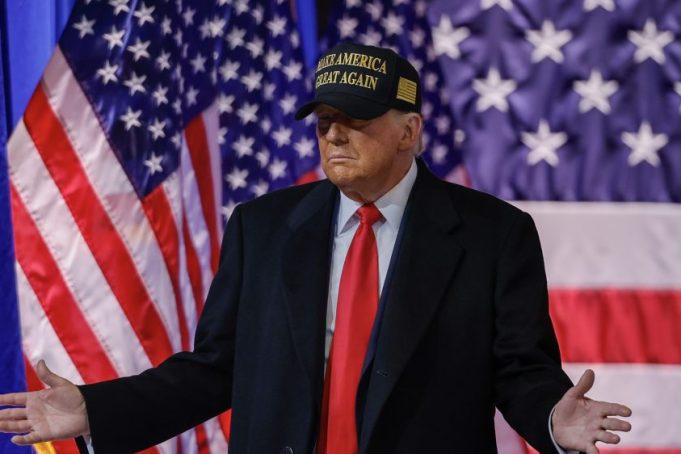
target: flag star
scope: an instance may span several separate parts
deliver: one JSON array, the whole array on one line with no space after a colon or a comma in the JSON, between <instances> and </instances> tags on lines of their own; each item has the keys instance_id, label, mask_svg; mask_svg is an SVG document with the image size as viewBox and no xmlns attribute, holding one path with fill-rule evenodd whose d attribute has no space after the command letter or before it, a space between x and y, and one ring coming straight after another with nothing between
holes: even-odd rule
<instances>
[{"instance_id":1,"label":"flag star","mask_svg":"<svg viewBox=\"0 0 681 454\"><path fill-rule=\"evenodd\" d=\"M288 65L284 66L282 70L286 75L289 82L294 80L301 79L302 64L293 60L291 60Z\"/></svg>"},{"instance_id":2,"label":"flag star","mask_svg":"<svg viewBox=\"0 0 681 454\"><path fill-rule=\"evenodd\" d=\"M200 24L199 29L201 33L201 38L204 39L208 38L211 34L209 22L206 18L201 25Z\"/></svg>"},{"instance_id":3,"label":"flag star","mask_svg":"<svg viewBox=\"0 0 681 454\"><path fill-rule=\"evenodd\" d=\"M263 132L265 133L269 133L270 130L272 125L270 120L268 120L270 119L266 117L260 122L260 126Z\"/></svg>"},{"instance_id":4,"label":"flag star","mask_svg":"<svg viewBox=\"0 0 681 454\"><path fill-rule=\"evenodd\" d=\"M627 132L623 132L621 137L623 142L632 150L628 158L628 165L635 166L644 161L656 167L659 166L660 162L658 151L668 144L668 136L665 134L654 134L648 120L641 123L637 133Z\"/></svg>"},{"instance_id":5,"label":"flag star","mask_svg":"<svg viewBox=\"0 0 681 454\"><path fill-rule=\"evenodd\" d=\"M263 94L263 98L266 100L271 101L274 97L274 93L276 89L276 85L273 83L268 82L264 84Z\"/></svg>"},{"instance_id":6,"label":"flag star","mask_svg":"<svg viewBox=\"0 0 681 454\"><path fill-rule=\"evenodd\" d=\"M281 147L285 145L289 145L291 142L292 129L281 126L280 128L272 133L272 138L277 142L277 146Z\"/></svg>"},{"instance_id":7,"label":"flag star","mask_svg":"<svg viewBox=\"0 0 681 454\"><path fill-rule=\"evenodd\" d=\"M285 34L285 31L287 22L285 18L276 15L273 19L267 22L266 26L274 38L275 37Z\"/></svg>"},{"instance_id":8,"label":"flag star","mask_svg":"<svg viewBox=\"0 0 681 454\"><path fill-rule=\"evenodd\" d=\"M255 157L258 162L258 163L261 168L265 168L269 163L270 155L269 151L265 147L258 152L256 153Z\"/></svg>"},{"instance_id":9,"label":"flag star","mask_svg":"<svg viewBox=\"0 0 681 454\"><path fill-rule=\"evenodd\" d=\"M193 25L194 21L194 16L196 12L196 11L189 7L183 12L182 16L186 27L187 26Z\"/></svg>"},{"instance_id":10,"label":"flag star","mask_svg":"<svg viewBox=\"0 0 681 454\"><path fill-rule=\"evenodd\" d=\"M240 169L235 167L230 173L225 176L225 181L229 184L231 189L234 190L247 187L247 183L246 178L248 177L249 173L247 169Z\"/></svg>"},{"instance_id":11,"label":"flag star","mask_svg":"<svg viewBox=\"0 0 681 454\"><path fill-rule=\"evenodd\" d=\"M450 95L449 90L445 87L444 87L439 91L439 95L440 101L441 103L447 105L450 101Z\"/></svg>"},{"instance_id":12,"label":"flag star","mask_svg":"<svg viewBox=\"0 0 681 454\"><path fill-rule=\"evenodd\" d=\"M156 59L156 63L160 70L170 69L171 65L170 64L169 57L170 59L170 53L166 53L165 51L161 51L161 53Z\"/></svg>"},{"instance_id":13,"label":"flag star","mask_svg":"<svg viewBox=\"0 0 681 454\"><path fill-rule=\"evenodd\" d=\"M252 11L251 14L255 21L258 26L262 21L264 17L264 11L261 5L257 5Z\"/></svg>"},{"instance_id":14,"label":"flag star","mask_svg":"<svg viewBox=\"0 0 681 454\"><path fill-rule=\"evenodd\" d=\"M437 74L432 72L427 72L424 77L423 80L424 88L428 91L434 91L437 89L439 78Z\"/></svg>"},{"instance_id":15,"label":"flag star","mask_svg":"<svg viewBox=\"0 0 681 454\"><path fill-rule=\"evenodd\" d=\"M274 180L286 176L287 162L279 160L280 159L275 158L268 168L269 173L272 180Z\"/></svg>"},{"instance_id":16,"label":"flag star","mask_svg":"<svg viewBox=\"0 0 681 454\"><path fill-rule=\"evenodd\" d=\"M222 206L221 209L222 214L225 218L227 220L230 218L233 213L234 210L238 204L234 202L231 198L227 204L227 205Z\"/></svg>"},{"instance_id":17,"label":"flag star","mask_svg":"<svg viewBox=\"0 0 681 454\"><path fill-rule=\"evenodd\" d=\"M197 97L200 91L192 86L190 86L185 96L186 96L187 105L190 106L195 105L197 102Z\"/></svg>"},{"instance_id":18,"label":"flag star","mask_svg":"<svg viewBox=\"0 0 681 454\"><path fill-rule=\"evenodd\" d=\"M384 28L387 35L389 36L394 35L398 35L402 34L403 30L404 21L404 17L396 14L392 11L390 11L387 16L381 20L381 24Z\"/></svg>"},{"instance_id":19,"label":"flag star","mask_svg":"<svg viewBox=\"0 0 681 454\"><path fill-rule=\"evenodd\" d=\"M599 7L601 7L606 10L611 12L615 10L615 4L614 0L584 0L584 4L583 7L585 11L591 11Z\"/></svg>"},{"instance_id":20,"label":"flag star","mask_svg":"<svg viewBox=\"0 0 681 454\"><path fill-rule=\"evenodd\" d=\"M420 18L425 16L426 12L427 12L428 6L427 2L423 0L419 0L415 2L414 8L416 15L416 16Z\"/></svg>"},{"instance_id":21,"label":"flag star","mask_svg":"<svg viewBox=\"0 0 681 454\"><path fill-rule=\"evenodd\" d=\"M244 44L244 38L247 31L237 28L239 27L235 27L231 29L230 34L227 34L225 38L229 45L231 50L235 48Z\"/></svg>"},{"instance_id":22,"label":"flag star","mask_svg":"<svg viewBox=\"0 0 681 454\"><path fill-rule=\"evenodd\" d=\"M256 122L257 118L256 114L259 108L258 104L251 104L247 102L237 110L237 115L240 119L242 124L245 125L251 122Z\"/></svg>"},{"instance_id":23,"label":"flag star","mask_svg":"<svg viewBox=\"0 0 681 454\"><path fill-rule=\"evenodd\" d=\"M568 30L557 31L552 21L545 20L542 25L541 30L528 30L526 33L527 40L535 46L532 55L532 62L539 62L548 57L556 63L563 63L564 57L561 48L571 40L573 34Z\"/></svg>"},{"instance_id":24,"label":"flag star","mask_svg":"<svg viewBox=\"0 0 681 454\"><path fill-rule=\"evenodd\" d=\"M499 6L505 10L510 11L512 8L512 4L511 0L481 0L481 9L486 10L491 8L496 5Z\"/></svg>"},{"instance_id":25,"label":"flag star","mask_svg":"<svg viewBox=\"0 0 681 454\"><path fill-rule=\"evenodd\" d=\"M168 102L167 93L168 89L167 88L162 86L163 85L159 85L157 89L152 93L152 97L153 97L157 105L158 106L169 103Z\"/></svg>"},{"instance_id":26,"label":"flag star","mask_svg":"<svg viewBox=\"0 0 681 454\"><path fill-rule=\"evenodd\" d=\"M409 33L410 40L412 44L412 46L418 48L422 46L424 44L426 36L423 30L419 28L415 29Z\"/></svg>"},{"instance_id":27,"label":"flag star","mask_svg":"<svg viewBox=\"0 0 681 454\"><path fill-rule=\"evenodd\" d=\"M206 58L202 55L199 53L197 53L196 57L190 61L193 71L194 75L200 72L205 72L205 68Z\"/></svg>"},{"instance_id":28,"label":"flag star","mask_svg":"<svg viewBox=\"0 0 681 454\"><path fill-rule=\"evenodd\" d=\"M157 172L163 172L163 169L161 165L161 161L163 160L163 156L156 156L152 151L151 157L144 161L144 165L148 167L152 176Z\"/></svg>"},{"instance_id":29,"label":"flag star","mask_svg":"<svg viewBox=\"0 0 681 454\"><path fill-rule=\"evenodd\" d=\"M248 0L236 0L233 5L234 8L238 16L249 10Z\"/></svg>"},{"instance_id":30,"label":"flag star","mask_svg":"<svg viewBox=\"0 0 681 454\"><path fill-rule=\"evenodd\" d=\"M445 163L448 152L448 148L444 145L440 143L438 143L431 148L431 155L432 159L435 164L440 164L440 165Z\"/></svg>"},{"instance_id":31,"label":"flag star","mask_svg":"<svg viewBox=\"0 0 681 454\"><path fill-rule=\"evenodd\" d=\"M433 111L433 106L431 102L425 101L422 105L422 114L424 118L428 119L431 115Z\"/></svg>"},{"instance_id":32,"label":"flag star","mask_svg":"<svg viewBox=\"0 0 681 454\"><path fill-rule=\"evenodd\" d=\"M166 16L164 16L161 25L163 36L172 34L172 24L171 19Z\"/></svg>"},{"instance_id":33,"label":"flag star","mask_svg":"<svg viewBox=\"0 0 681 454\"><path fill-rule=\"evenodd\" d=\"M632 43L636 45L637 49L634 55L635 62L640 63L649 58L653 60L659 64L663 64L666 60L664 52L664 47L671 43L674 39L674 34L669 31L658 31L656 23L653 19L647 19L642 31L629 30L628 38Z\"/></svg>"},{"instance_id":34,"label":"flag star","mask_svg":"<svg viewBox=\"0 0 681 454\"><path fill-rule=\"evenodd\" d=\"M358 41L363 44L369 46L379 46L382 38L382 35L378 32L371 28L368 28L366 32L358 36Z\"/></svg>"},{"instance_id":35,"label":"flag star","mask_svg":"<svg viewBox=\"0 0 681 454\"><path fill-rule=\"evenodd\" d=\"M118 65L111 65L107 60L104 66L96 71L96 76L102 78L102 82L106 85L111 81L115 82L119 81L115 73L118 69Z\"/></svg>"},{"instance_id":36,"label":"flag star","mask_svg":"<svg viewBox=\"0 0 681 454\"><path fill-rule=\"evenodd\" d=\"M251 69L247 75L242 76L240 80L246 87L249 93L256 89L260 89L262 86L261 82L263 77L263 73L255 71L256 70Z\"/></svg>"},{"instance_id":37,"label":"flag star","mask_svg":"<svg viewBox=\"0 0 681 454\"><path fill-rule=\"evenodd\" d=\"M479 95L476 105L476 111L482 112L494 107L501 112L507 112L509 107L508 103L506 98L516 89L517 85L515 81L501 79L499 71L495 68L490 68L486 79L475 79L473 82L473 88Z\"/></svg>"},{"instance_id":38,"label":"flag star","mask_svg":"<svg viewBox=\"0 0 681 454\"><path fill-rule=\"evenodd\" d=\"M337 25L341 39L345 39L351 37L355 35L358 24L358 20L345 15L337 21Z\"/></svg>"},{"instance_id":39,"label":"flag star","mask_svg":"<svg viewBox=\"0 0 681 454\"><path fill-rule=\"evenodd\" d=\"M219 113L232 113L233 109L232 105L236 97L232 95L226 95L223 93L218 97L217 104Z\"/></svg>"},{"instance_id":40,"label":"flag star","mask_svg":"<svg viewBox=\"0 0 681 454\"><path fill-rule=\"evenodd\" d=\"M156 118L153 123L148 126L148 130L152 135L153 140L157 140L160 138L164 138L165 136L164 127L165 129L165 121L160 121Z\"/></svg>"},{"instance_id":41,"label":"flag star","mask_svg":"<svg viewBox=\"0 0 681 454\"><path fill-rule=\"evenodd\" d=\"M238 70L240 66L240 62L234 62L228 60L218 69L225 83L230 80L238 78Z\"/></svg>"},{"instance_id":42,"label":"flag star","mask_svg":"<svg viewBox=\"0 0 681 454\"><path fill-rule=\"evenodd\" d=\"M554 167L559 164L559 158L556 151L567 142L567 135L563 132L555 133L551 132L550 128L546 120L541 120L539 124L538 129L535 133L523 132L521 136L521 140L530 150L527 159L528 164L535 165L541 161L545 161L550 165Z\"/></svg>"},{"instance_id":43,"label":"flag star","mask_svg":"<svg viewBox=\"0 0 681 454\"><path fill-rule=\"evenodd\" d=\"M129 130L133 127L137 127L141 126L141 122L139 120L142 111L140 110L134 111L129 107L124 115L120 116L120 118L125 124L125 130Z\"/></svg>"},{"instance_id":44,"label":"flag star","mask_svg":"<svg viewBox=\"0 0 681 454\"><path fill-rule=\"evenodd\" d=\"M118 46L122 48L123 46L123 39L122 39L125 34L125 29L119 31L113 26L110 33L103 34L103 37L107 42L109 49L113 49L114 47Z\"/></svg>"},{"instance_id":45,"label":"flag star","mask_svg":"<svg viewBox=\"0 0 681 454\"><path fill-rule=\"evenodd\" d=\"M377 22L381 18L383 11L382 5L379 1L375 1L371 3L367 3L365 7L366 11L370 14L373 22Z\"/></svg>"},{"instance_id":46,"label":"flag star","mask_svg":"<svg viewBox=\"0 0 681 454\"><path fill-rule=\"evenodd\" d=\"M253 154L253 150L252 148L254 144L255 140L254 138L241 135L237 141L232 144L232 149L236 152L238 157L241 158L245 156L249 156Z\"/></svg>"},{"instance_id":47,"label":"flag star","mask_svg":"<svg viewBox=\"0 0 681 454\"><path fill-rule=\"evenodd\" d=\"M226 140L226 135L228 131L227 127L222 127L218 129L218 137L217 141L219 145L225 144Z\"/></svg>"},{"instance_id":48,"label":"flag star","mask_svg":"<svg viewBox=\"0 0 681 454\"><path fill-rule=\"evenodd\" d=\"M181 104L182 104L180 99L178 98L171 104L174 111L178 115L182 113L182 108Z\"/></svg>"},{"instance_id":49,"label":"flag star","mask_svg":"<svg viewBox=\"0 0 681 454\"><path fill-rule=\"evenodd\" d=\"M454 133L454 140L455 146L460 147L461 147L466 138L466 134L464 130L462 129L457 128Z\"/></svg>"},{"instance_id":50,"label":"flag star","mask_svg":"<svg viewBox=\"0 0 681 454\"><path fill-rule=\"evenodd\" d=\"M280 106L284 114L288 114L292 113L295 109L297 101L297 97L293 95L287 93L279 102L279 106Z\"/></svg>"},{"instance_id":51,"label":"flag star","mask_svg":"<svg viewBox=\"0 0 681 454\"><path fill-rule=\"evenodd\" d=\"M271 49L265 54L264 61L267 69L270 71L275 68L279 68L281 65L282 52L274 50L275 49Z\"/></svg>"},{"instance_id":52,"label":"flag star","mask_svg":"<svg viewBox=\"0 0 681 454\"><path fill-rule=\"evenodd\" d=\"M133 54L135 62L136 61L143 57L148 58L151 56L147 50L151 42L150 40L143 42L137 37L135 44L131 46L128 46L127 50Z\"/></svg>"},{"instance_id":53,"label":"flag star","mask_svg":"<svg viewBox=\"0 0 681 454\"><path fill-rule=\"evenodd\" d=\"M438 25L432 29L433 41L433 45L436 55L446 55L452 59L460 59L461 53L459 46L464 40L470 36L470 32L468 28L464 27L454 28L449 17L444 14L440 18Z\"/></svg>"},{"instance_id":54,"label":"flag star","mask_svg":"<svg viewBox=\"0 0 681 454\"><path fill-rule=\"evenodd\" d=\"M435 120L435 126L438 132L438 134L443 135L449 131L451 126L451 122L449 117L445 115L439 115Z\"/></svg>"},{"instance_id":55,"label":"flag star","mask_svg":"<svg viewBox=\"0 0 681 454\"><path fill-rule=\"evenodd\" d=\"M84 14L79 22L72 26L79 31L79 36L81 39L85 36L89 34L94 35L93 27L95 23L95 20L88 20Z\"/></svg>"},{"instance_id":56,"label":"flag star","mask_svg":"<svg viewBox=\"0 0 681 454\"><path fill-rule=\"evenodd\" d=\"M680 96L681 96L681 82L675 82L674 87L675 92ZM681 105L679 109L681 112Z\"/></svg>"},{"instance_id":57,"label":"flag star","mask_svg":"<svg viewBox=\"0 0 681 454\"><path fill-rule=\"evenodd\" d=\"M361 0L346 0L346 5L348 8L352 8L361 6Z\"/></svg>"},{"instance_id":58,"label":"flag star","mask_svg":"<svg viewBox=\"0 0 681 454\"><path fill-rule=\"evenodd\" d=\"M299 35L296 30L293 30L290 35L290 41L293 48L296 49L300 46L300 39Z\"/></svg>"},{"instance_id":59,"label":"flag star","mask_svg":"<svg viewBox=\"0 0 681 454\"><path fill-rule=\"evenodd\" d=\"M610 113L611 109L609 99L619 88L617 81L604 81L600 72L596 70L592 70L588 80L574 81L574 89L582 98L579 104L579 109L582 114L594 108L605 114Z\"/></svg>"},{"instance_id":60,"label":"flag star","mask_svg":"<svg viewBox=\"0 0 681 454\"><path fill-rule=\"evenodd\" d=\"M175 147L179 149L181 147L182 143L182 135L179 133L181 132L177 132L172 136L171 141L175 146Z\"/></svg>"},{"instance_id":61,"label":"flag star","mask_svg":"<svg viewBox=\"0 0 681 454\"><path fill-rule=\"evenodd\" d=\"M253 185L251 189L255 196L259 197L267 193L269 189L269 185L266 181L262 180L261 179L258 183Z\"/></svg>"},{"instance_id":62,"label":"flag star","mask_svg":"<svg viewBox=\"0 0 681 454\"><path fill-rule=\"evenodd\" d=\"M154 18L153 20L152 14L155 10L155 6L147 7L145 3L141 3L139 9L134 12L133 15L138 18L138 24L141 28L146 22L154 23Z\"/></svg>"},{"instance_id":63,"label":"flag star","mask_svg":"<svg viewBox=\"0 0 681 454\"><path fill-rule=\"evenodd\" d=\"M143 85L147 77L145 75L137 76L135 72L133 72L129 79L126 80L122 83L129 88L130 95L134 95L138 91L143 93L147 91L146 90Z\"/></svg>"},{"instance_id":64,"label":"flag star","mask_svg":"<svg viewBox=\"0 0 681 454\"><path fill-rule=\"evenodd\" d=\"M251 58L256 58L260 57L263 53L264 49L264 42L261 38L255 37L249 42L245 45L246 49L251 53Z\"/></svg>"},{"instance_id":65,"label":"flag star","mask_svg":"<svg viewBox=\"0 0 681 454\"><path fill-rule=\"evenodd\" d=\"M310 157L314 155L314 150L315 142L304 136L300 141L296 142L293 147L298 154L299 158L303 158Z\"/></svg>"},{"instance_id":66,"label":"flag star","mask_svg":"<svg viewBox=\"0 0 681 454\"><path fill-rule=\"evenodd\" d=\"M109 5L113 7L114 9L114 14L117 16L119 13L124 12L128 12L130 11L128 5L129 0L109 0Z\"/></svg>"},{"instance_id":67,"label":"flag star","mask_svg":"<svg viewBox=\"0 0 681 454\"><path fill-rule=\"evenodd\" d=\"M183 35L181 30L179 28L173 36L173 40L174 39L178 47L182 45L183 41Z\"/></svg>"},{"instance_id":68,"label":"flag star","mask_svg":"<svg viewBox=\"0 0 681 454\"><path fill-rule=\"evenodd\" d=\"M212 38L213 37L221 36L226 25L226 20L222 18L216 16L214 19L208 22L210 34Z\"/></svg>"}]
</instances>

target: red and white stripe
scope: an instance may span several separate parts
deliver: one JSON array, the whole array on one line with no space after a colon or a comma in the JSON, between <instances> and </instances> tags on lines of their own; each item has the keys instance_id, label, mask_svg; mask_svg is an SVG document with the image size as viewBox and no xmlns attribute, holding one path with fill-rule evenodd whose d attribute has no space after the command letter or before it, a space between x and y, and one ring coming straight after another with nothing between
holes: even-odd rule
<instances>
[{"instance_id":1,"label":"red and white stripe","mask_svg":"<svg viewBox=\"0 0 681 454\"><path fill-rule=\"evenodd\" d=\"M220 217L221 191L217 109L211 108L186 128L180 168L152 193L140 200L103 132L100 121L85 96L60 50L56 50L8 146L19 299L25 357L31 365L44 358L54 371L77 383L92 382L137 373L162 361L173 352L191 349L193 334L207 290L217 267L222 226ZM150 451L168 453L182 452L223 453L227 450L227 428L214 419ZM28 370L33 388L38 386L33 369Z\"/></svg>"},{"instance_id":2,"label":"red and white stripe","mask_svg":"<svg viewBox=\"0 0 681 454\"><path fill-rule=\"evenodd\" d=\"M586 368L593 368L597 381L589 395L593 399L624 403L632 408L632 432L621 434L621 443L615 447L601 446L601 451L625 454L681 454L681 329L681 216L681 207L674 204L521 202L516 204L531 214L536 222L544 251L550 298L550 311L560 346L566 372L576 382ZM500 444L500 452L508 454L517 449L518 443L506 441Z\"/></svg>"}]
</instances>

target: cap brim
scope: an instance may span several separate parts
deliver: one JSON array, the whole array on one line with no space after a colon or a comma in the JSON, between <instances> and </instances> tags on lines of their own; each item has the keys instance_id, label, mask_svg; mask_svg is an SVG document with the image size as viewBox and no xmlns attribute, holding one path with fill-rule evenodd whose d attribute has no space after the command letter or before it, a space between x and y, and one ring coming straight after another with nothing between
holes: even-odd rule
<instances>
[{"instance_id":1,"label":"cap brim","mask_svg":"<svg viewBox=\"0 0 681 454\"><path fill-rule=\"evenodd\" d=\"M390 106L377 103L362 97L347 93L329 93L316 96L316 98L300 107L295 114L295 119L300 120L308 116L318 105L323 104L331 106L351 118L363 120L369 120L380 116L389 110Z\"/></svg>"}]
</instances>

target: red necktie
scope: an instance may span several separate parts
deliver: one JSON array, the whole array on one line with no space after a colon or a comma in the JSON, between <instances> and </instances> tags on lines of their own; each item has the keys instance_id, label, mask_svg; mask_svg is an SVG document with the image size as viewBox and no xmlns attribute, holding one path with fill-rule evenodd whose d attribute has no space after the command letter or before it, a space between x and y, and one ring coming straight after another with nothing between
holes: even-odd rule
<instances>
[{"instance_id":1,"label":"red necktie","mask_svg":"<svg viewBox=\"0 0 681 454\"><path fill-rule=\"evenodd\" d=\"M381 213L373 204L366 204L358 209L356 213L361 221L352 241L345 260L340 280L337 304L335 329L326 374L319 443L318 447L320 454L356 454L358 450L355 407L357 390L377 309L379 296L378 259L376 241L372 226L378 220L382 218Z\"/></svg>"}]
</instances>

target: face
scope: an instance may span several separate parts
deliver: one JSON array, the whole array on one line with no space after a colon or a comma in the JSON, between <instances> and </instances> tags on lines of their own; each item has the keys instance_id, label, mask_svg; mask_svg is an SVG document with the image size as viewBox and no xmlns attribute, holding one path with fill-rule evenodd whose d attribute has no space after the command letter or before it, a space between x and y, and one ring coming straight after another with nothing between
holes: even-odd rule
<instances>
[{"instance_id":1,"label":"face","mask_svg":"<svg viewBox=\"0 0 681 454\"><path fill-rule=\"evenodd\" d=\"M327 105L320 105L315 110L317 121L316 132L319 144L322 169L331 182L335 184L346 195L352 199L364 203L375 201L398 183L408 170L413 158L413 141L405 140L405 136L414 132L406 130L406 122L401 113L392 110L379 117L369 120L360 120L354 119Z\"/></svg>"}]
</instances>

